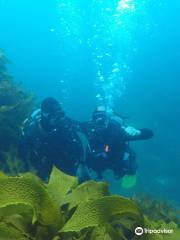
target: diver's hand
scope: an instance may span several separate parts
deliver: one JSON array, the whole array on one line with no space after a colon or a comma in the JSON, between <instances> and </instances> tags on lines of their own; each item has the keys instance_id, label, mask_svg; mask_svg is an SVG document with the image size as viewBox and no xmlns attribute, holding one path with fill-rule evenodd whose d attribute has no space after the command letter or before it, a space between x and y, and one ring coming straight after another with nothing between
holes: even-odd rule
<instances>
[{"instance_id":1,"label":"diver's hand","mask_svg":"<svg viewBox=\"0 0 180 240\"><path fill-rule=\"evenodd\" d=\"M141 133L141 131L133 127L129 126L124 128L127 134L134 137L135 136L139 136Z\"/></svg>"}]
</instances>

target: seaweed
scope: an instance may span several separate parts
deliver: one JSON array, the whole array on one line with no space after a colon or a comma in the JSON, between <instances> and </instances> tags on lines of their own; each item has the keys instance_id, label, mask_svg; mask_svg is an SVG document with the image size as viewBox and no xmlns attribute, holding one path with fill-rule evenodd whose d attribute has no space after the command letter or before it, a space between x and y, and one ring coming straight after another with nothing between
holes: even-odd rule
<instances>
[{"instance_id":1,"label":"seaweed","mask_svg":"<svg viewBox=\"0 0 180 240\"><path fill-rule=\"evenodd\" d=\"M180 222L179 209L171 204L164 200L158 199L156 199L148 194L142 193L144 194L139 194L138 196L134 197L134 201L136 201L139 206L141 210L144 214L145 215L152 219L152 220L157 222L162 220L162 218L165 223L175 222L180 228Z\"/></svg>"},{"instance_id":2,"label":"seaweed","mask_svg":"<svg viewBox=\"0 0 180 240\"><path fill-rule=\"evenodd\" d=\"M16 83L13 79L7 72L6 65L8 61L3 51L0 49L0 166L1 170L14 174L17 174L18 169L21 161L18 159L17 152L20 137L21 129L23 122L28 115L32 111L34 103L34 97L32 94L24 92L20 84Z\"/></svg>"},{"instance_id":3,"label":"seaweed","mask_svg":"<svg viewBox=\"0 0 180 240\"><path fill-rule=\"evenodd\" d=\"M175 230L173 235L161 234L155 235L151 234L141 236L141 239L154 240L176 240L180 238L180 230L177 224L172 221L168 223L163 219L155 221L145 214L143 212L135 200L130 199L115 195L111 195L108 190L108 186L104 183L92 181L88 181L79 185L75 177L69 176L54 167L48 183L44 183L38 177L31 173L27 173L16 177L9 176L3 173L0 174L0 239L7 240L5 239L42 240L94 240L134 240L138 239L134 231L137 226L140 226L152 229L166 228Z\"/></svg>"},{"instance_id":4,"label":"seaweed","mask_svg":"<svg viewBox=\"0 0 180 240\"><path fill-rule=\"evenodd\" d=\"M10 76L8 75L6 67L7 63L9 63L9 61L5 55L4 51L1 49L0 50L0 83L2 80L6 80L10 78Z\"/></svg>"}]
</instances>

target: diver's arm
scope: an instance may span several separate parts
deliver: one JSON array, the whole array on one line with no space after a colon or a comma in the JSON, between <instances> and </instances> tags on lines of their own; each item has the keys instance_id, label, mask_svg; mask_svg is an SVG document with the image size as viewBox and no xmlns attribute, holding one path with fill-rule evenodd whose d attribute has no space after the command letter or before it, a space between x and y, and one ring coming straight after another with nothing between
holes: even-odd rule
<instances>
[{"instance_id":1,"label":"diver's arm","mask_svg":"<svg viewBox=\"0 0 180 240\"><path fill-rule=\"evenodd\" d=\"M142 128L144 129L140 129L141 133L140 135L140 139L138 140L144 140L152 138L154 135L153 131L152 130L147 128Z\"/></svg>"},{"instance_id":2,"label":"diver's arm","mask_svg":"<svg viewBox=\"0 0 180 240\"><path fill-rule=\"evenodd\" d=\"M137 129L133 127L129 126L125 127L122 127L124 131L125 139L127 141L142 140L146 140L152 138L154 135L152 130L147 128Z\"/></svg>"},{"instance_id":3,"label":"diver's arm","mask_svg":"<svg viewBox=\"0 0 180 240\"><path fill-rule=\"evenodd\" d=\"M29 159L31 151L31 146L29 142L29 139L24 136L21 136L19 140L18 147L18 156L22 161L22 168L21 170L22 172L30 170L29 169Z\"/></svg>"},{"instance_id":4,"label":"diver's arm","mask_svg":"<svg viewBox=\"0 0 180 240\"><path fill-rule=\"evenodd\" d=\"M24 166L24 171L25 171L29 170L29 166L31 161L32 161L32 154L34 151L34 144L33 144L35 136L36 129L35 128L36 125L30 123L33 122L31 118L25 120L21 129L21 134L19 139L18 148L18 155L20 159L22 159Z\"/></svg>"}]
</instances>

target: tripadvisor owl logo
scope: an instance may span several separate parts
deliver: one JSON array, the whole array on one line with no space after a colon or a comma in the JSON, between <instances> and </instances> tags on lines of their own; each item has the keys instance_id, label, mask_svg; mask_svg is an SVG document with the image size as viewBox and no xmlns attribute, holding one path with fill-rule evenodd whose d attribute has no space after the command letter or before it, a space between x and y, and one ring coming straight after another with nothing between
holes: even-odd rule
<instances>
[{"instance_id":1,"label":"tripadvisor owl logo","mask_svg":"<svg viewBox=\"0 0 180 240\"><path fill-rule=\"evenodd\" d=\"M144 231L142 227L138 227L135 229L135 233L138 237L139 236L143 235Z\"/></svg>"}]
</instances>

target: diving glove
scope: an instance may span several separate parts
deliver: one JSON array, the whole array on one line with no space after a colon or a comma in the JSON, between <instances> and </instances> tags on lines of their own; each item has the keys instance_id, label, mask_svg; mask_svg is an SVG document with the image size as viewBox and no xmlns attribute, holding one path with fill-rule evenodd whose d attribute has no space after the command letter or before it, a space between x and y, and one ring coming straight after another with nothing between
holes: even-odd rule
<instances>
[{"instance_id":1,"label":"diving glove","mask_svg":"<svg viewBox=\"0 0 180 240\"><path fill-rule=\"evenodd\" d=\"M135 136L139 136L141 133L141 131L133 127L129 126L125 128L126 133L131 136L134 137Z\"/></svg>"}]
</instances>

